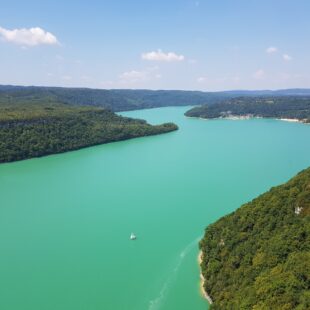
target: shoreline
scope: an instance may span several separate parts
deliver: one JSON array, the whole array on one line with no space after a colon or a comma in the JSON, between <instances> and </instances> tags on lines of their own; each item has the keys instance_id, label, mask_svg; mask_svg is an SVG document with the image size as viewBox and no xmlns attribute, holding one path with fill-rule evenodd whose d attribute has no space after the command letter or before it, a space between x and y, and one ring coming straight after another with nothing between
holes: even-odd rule
<instances>
[{"instance_id":1,"label":"shoreline","mask_svg":"<svg viewBox=\"0 0 310 310\"><path fill-rule=\"evenodd\" d=\"M207 300L209 304L213 304L213 302L211 298L205 290L204 287L205 278L204 277L201 270L202 257L203 253L201 250L198 255L198 260L200 271L200 290L203 297Z\"/></svg>"},{"instance_id":2,"label":"shoreline","mask_svg":"<svg viewBox=\"0 0 310 310\"><path fill-rule=\"evenodd\" d=\"M282 121L291 122L296 123L307 124L309 123L305 120L307 119L288 118L275 118L271 117L251 116L247 115L243 116L231 115L232 116L222 117L208 118L196 116L189 116L185 115L186 118L194 118L202 120L232 120L236 121L241 120L262 119L272 119Z\"/></svg>"},{"instance_id":3,"label":"shoreline","mask_svg":"<svg viewBox=\"0 0 310 310\"><path fill-rule=\"evenodd\" d=\"M305 123L303 121L295 118L289 119L291 118L281 118L277 120L279 120L289 122L296 122Z\"/></svg>"}]
</instances>

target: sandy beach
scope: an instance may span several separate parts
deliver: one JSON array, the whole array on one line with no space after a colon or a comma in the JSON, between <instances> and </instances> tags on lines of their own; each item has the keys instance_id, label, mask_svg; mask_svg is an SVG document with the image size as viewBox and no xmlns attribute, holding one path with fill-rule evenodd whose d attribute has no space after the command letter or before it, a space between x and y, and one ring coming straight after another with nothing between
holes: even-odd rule
<instances>
[{"instance_id":1,"label":"sandy beach","mask_svg":"<svg viewBox=\"0 0 310 310\"><path fill-rule=\"evenodd\" d=\"M279 119L282 121L293 122L303 122L301 120L297 119L292 119L284 118Z\"/></svg>"},{"instance_id":2,"label":"sandy beach","mask_svg":"<svg viewBox=\"0 0 310 310\"><path fill-rule=\"evenodd\" d=\"M201 267L200 269L200 289L202 296L210 303L208 304L212 304L213 302L211 298L206 291L205 292L204 285L205 279L201 271ZM198 260L199 266L200 268L202 261L202 255L203 255L202 251L200 251L198 256Z\"/></svg>"}]
</instances>

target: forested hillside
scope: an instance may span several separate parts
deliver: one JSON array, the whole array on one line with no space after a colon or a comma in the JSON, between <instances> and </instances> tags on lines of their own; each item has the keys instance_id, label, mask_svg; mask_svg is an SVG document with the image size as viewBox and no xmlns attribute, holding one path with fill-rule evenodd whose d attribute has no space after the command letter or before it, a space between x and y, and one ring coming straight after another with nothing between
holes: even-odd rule
<instances>
[{"instance_id":1,"label":"forested hillside","mask_svg":"<svg viewBox=\"0 0 310 310\"><path fill-rule=\"evenodd\" d=\"M143 120L132 119L120 116L106 109L93 107L84 107L70 106L59 103L42 103L33 101L35 103L25 104L21 104L14 102L7 104L0 104L0 163L13 161L73 150L88 146L138 137L159 134L168 132L178 129L175 124L169 123L155 126L148 124Z\"/></svg>"},{"instance_id":2,"label":"forested hillside","mask_svg":"<svg viewBox=\"0 0 310 310\"><path fill-rule=\"evenodd\" d=\"M75 88L47 87L31 86L27 87L21 86L8 86L0 85L0 104L45 102L57 102L72 105L81 105L105 107L114 111L121 111L169 106L183 106L209 104L217 103L226 99L242 96L252 97L255 96L267 96L272 97L292 95L293 96L310 96L310 89L293 89L274 91L236 91L214 92L190 91L168 90L141 90L119 89L113 89L109 90L103 89Z\"/></svg>"},{"instance_id":3,"label":"forested hillside","mask_svg":"<svg viewBox=\"0 0 310 310\"><path fill-rule=\"evenodd\" d=\"M3 86L0 86L0 104L23 103L28 103L32 104L36 102L43 102L47 103L54 102L62 103L70 105L82 105L104 107L114 111L121 111L141 109L160 107L171 106L200 105L206 103L213 103L229 96L225 94L206 93L198 91L172 91L160 90L156 91L148 90L108 90L98 89L76 88L42 87Z\"/></svg>"},{"instance_id":4,"label":"forested hillside","mask_svg":"<svg viewBox=\"0 0 310 310\"><path fill-rule=\"evenodd\" d=\"M215 118L225 118L235 116L246 116L270 118L282 118L297 119L308 123L310 119L310 97L296 96L287 96L285 97L242 97L227 99L214 105L209 104L203 105L199 107L195 107L185 113L186 116L193 117L198 117L210 119Z\"/></svg>"},{"instance_id":5,"label":"forested hillside","mask_svg":"<svg viewBox=\"0 0 310 310\"><path fill-rule=\"evenodd\" d=\"M289 310L293 309L300 310L310 309L310 216L310 168L308 168L283 185L274 188L243 206L233 213L220 219L206 229L204 237L200 243L203 260L201 266L205 280L204 287L214 302L210 309L223 310L227 309L246 310L250 309L257 310Z\"/></svg>"}]
</instances>

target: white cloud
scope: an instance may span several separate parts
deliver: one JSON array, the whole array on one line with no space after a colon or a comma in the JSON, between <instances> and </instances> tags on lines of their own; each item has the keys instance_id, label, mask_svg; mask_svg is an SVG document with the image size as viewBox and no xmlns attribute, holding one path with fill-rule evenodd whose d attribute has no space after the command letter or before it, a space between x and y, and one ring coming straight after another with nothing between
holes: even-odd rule
<instances>
[{"instance_id":1,"label":"white cloud","mask_svg":"<svg viewBox=\"0 0 310 310\"><path fill-rule=\"evenodd\" d=\"M65 75L61 77L64 81L71 81L72 80L72 76L68 75Z\"/></svg>"},{"instance_id":2,"label":"white cloud","mask_svg":"<svg viewBox=\"0 0 310 310\"><path fill-rule=\"evenodd\" d=\"M232 77L232 81L237 84L241 81L241 78L237 75L236 75Z\"/></svg>"},{"instance_id":3,"label":"white cloud","mask_svg":"<svg viewBox=\"0 0 310 310\"><path fill-rule=\"evenodd\" d=\"M294 74L293 77L295 79L308 79L309 77L309 76L301 74Z\"/></svg>"},{"instance_id":4,"label":"white cloud","mask_svg":"<svg viewBox=\"0 0 310 310\"><path fill-rule=\"evenodd\" d=\"M195 59L189 59L188 62L189 64L193 65L197 64L197 60Z\"/></svg>"},{"instance_id":5,"label":"white cloud","mask_svg":"<svg viewBox=\"0 0 310 310\"><path fill-rule=\"evenodd\" d=\"M55 57L57 61L61 62L65 60L65 58L61 55L56 55Z\"/></svg>"},{"instance_id":6,"label":"white cloud","mask_svg":"<svg viewBox=\"0 0 310 310\"><path fill-rule=\"evenodd\" d=\"M27 28L16 29L10 30L0 27L0 36L4 40L8 42L13 43L24 46L35 46L43 44L52 45L59 44L57 38L51 33L46 31L41 28L37 27L27 29Z\"/></svg>"},{"instance_id":7,"label":"white cloud","mask_svg":"<svg viewBox=\"0 0 310 310\"><path fill-rule=\"evenodd\" d=\"M82 75L81 78L81 80L85 81L89 81L93 79L89 76L87 75L86 75Z\"/></svg>"},{"instance_id":8,"label":"white cloud","mask_svg":"<svg viewBox=\"0 0 310 310\"><path fill-rule=\"evenodd\" d=\"M148 81L154 79L159 79L163 76L158 72L158 68L156 65L155 67L151 67L141 71L134 70L123 72L119 77L121 83L129 83L133 84L139 82L143 82Z\"/></svg>"},{"instance_id":9,"label":"white cloud","mask_svg":"<svg viewBox=\"0 0 310 310\"><path fill-rule=\"evenodd\" d=\"M281 75L280 73L280 78L283 80L287 80L291 79L291 75L288 73L282 73Z\"/></svg>"},{"instance_id":10,"label":"white cloud","mask_svg":"<svg viewBox=\"0 0 310 310\"><path fill-rule=\"evenodd\" d=\"M200 84L212 83L221 84L225 82L233 82L234 84L238 84L241 80L241 78L237 75L232 75L234 76L227 75L229 76L224 76L212 77L204 76L198 77L196 81Z\"/></svg>"},{"instance_id":11,"label":"white cloud","mask_svg":"<svg viewBox=\"0 0 310 310\"><path fill-rule=\"evenodd\" d=\"M127 71L123 73L119 76L121 80L134 83L138 81L145 80L146 78L146 71L142 71L130 70L132 71Z\"/></svg>"},{"instance_id":12,"label":"white cloud","mask_svg":"<svg viewBox=\"0 0 310 310\"><path fill-rule=\"evenodd\" d=\"M264 70L261 69L257 70L255 73L254 71L253 78L258 79L263 79L265 75L265 74Z\"/></svg>"},{"instance_id":13,"label":"white cloud","mask_svg":"<svg viewBox=\"0 0 310 310\"><path fill-rule=\"evenodd\" d=\"M201 76L202 77L198 77L197 80L198 83L203 83L207 81L209 79L207 77Z\"/></svg>"},{"instance_id":14,"label":"white cloud","mask_svg":"<svg viewBox=\"0 0 310 310\"><path fill-rule=\"evenodd\" d=\"M173 52L164 53L162 50L158 49L159 50L155 51L144 53L141 55L142 59L152 61L172 62L178 61L182 61L186 58L182 55L179 55Z\"/></svg>"},{"instance_id":15,"label":"white cloud","mask_svg":"<svg viewBox=\"0 0 310 310\"><path fill-rule=\"evenodd\" d=\"M115 82L113 81L107 80L109 81L104 81L100 83L100 87L107 88L107 89L112 88L115 86Z\"/></svg>"},{"instance_id":16,"label":"white cloud","mask_svg":"<svg viewBox=\"0 0 310 310\"><path fill-rule=\"evenodd\" d=\"M271 46L272 47L268 47L266 50L266 53L271 54L277 53L278 52L278 48Z\"/></svg>"},{"instance_id":17,"label":"white cloud","mask_svg":"<svg viewBox=\"0 0 310 310\"><path fill-rule=\"evenodd\" d=\"M283 60L288 61L292 60L292 57L287 54L283 54Z\"/></svg>"}]
</instances>

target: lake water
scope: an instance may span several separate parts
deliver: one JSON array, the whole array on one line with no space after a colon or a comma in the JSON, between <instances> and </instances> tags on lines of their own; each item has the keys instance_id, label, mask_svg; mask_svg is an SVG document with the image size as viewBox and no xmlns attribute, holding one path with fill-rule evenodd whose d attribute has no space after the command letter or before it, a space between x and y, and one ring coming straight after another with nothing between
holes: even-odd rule
<instances>
[{"instance_id":1,"label":"lake water","mask_svg":"<svg viewBox=\"0 0 310 310\"><path fill-rule=\"evenodd\" d=\"M257 119L240 121L220 120L209 121L185 118L183 114L188 108L173 107L121 113L128 116L143 118L154 124L172 120L180 126L179 131L157 136L142 138L88 148L78 151L8 164L0 165L0 310L32 310L167 309L172 310L207 309L208 305L199 293L198 241L207 225L268 189L287 180L302 169L310 166L310 126L274 120ZM129 240L131 232L135 232L138 238L135 242Z\"/></svg>"}]
</instances>

